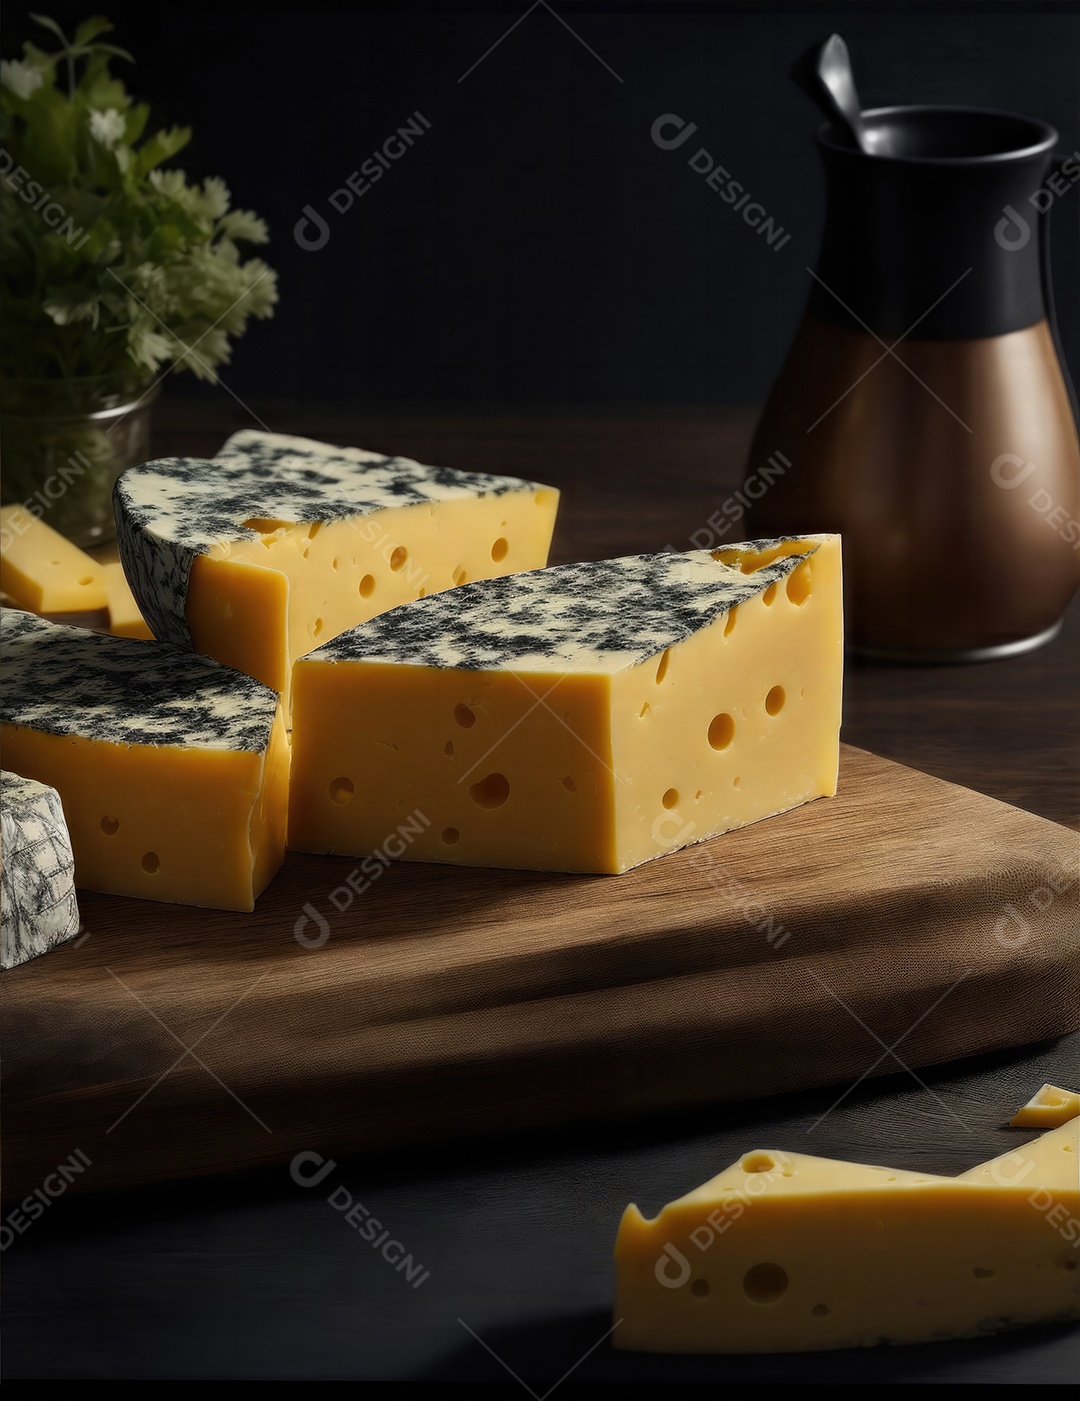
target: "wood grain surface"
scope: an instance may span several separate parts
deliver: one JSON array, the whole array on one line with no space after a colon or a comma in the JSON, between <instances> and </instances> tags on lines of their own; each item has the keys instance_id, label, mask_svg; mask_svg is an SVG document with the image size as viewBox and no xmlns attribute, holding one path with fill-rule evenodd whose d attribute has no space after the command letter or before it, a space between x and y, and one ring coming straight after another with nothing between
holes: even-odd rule
<instances>
[{"instance_id":1,"label":"wood grain surface","mask_svg":"<svg viewBox=\"0 0 1080 1401\"><path fill-rule=\"evenodd\" d=\"M846 746L839 794L610 878L398 864L356 896L345 883L356 862L293 854L250 916L84 894L82 939L5 976L5 1191L18 1197L78 1148L95 1166L74 1184L97 1189L281 1162L304 1148L351 1152L784 1092L895 1071L898 1061L885 1049L901 1038L900 1064L916 1067L1060 1034L1076 1026L1074 836L1063 827Z\"/></svg>"}]
</instances>

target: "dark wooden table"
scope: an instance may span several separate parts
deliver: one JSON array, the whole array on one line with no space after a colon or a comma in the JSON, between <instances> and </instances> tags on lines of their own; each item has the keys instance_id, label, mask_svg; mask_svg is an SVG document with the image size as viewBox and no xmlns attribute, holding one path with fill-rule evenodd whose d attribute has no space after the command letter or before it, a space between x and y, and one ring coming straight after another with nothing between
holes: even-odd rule
<instances>
[{"instance_id":1,"label":"dark wooden table","mask_svg":"<svg viewBox=\"0 0 1080 1401\"><path fill-rule=\"evenodd\" d=\"M1080 1360L1080 1330L1060 1327L954 1344L771 1358L665 1358L616 1353L609 1344L614 1224L630 1199L650 1212L756 1146L796 1149L935 1172L957 1172L1018 1142L1001 1128L1013 1109L1046 1080L1077 1082L1077 1038L912 1073L905 1071L865 1081L831 1108L848 1087L587 1129L528 1135L337 1163L323 1191L300 1188L284 1169L78 1200L59 1200L5 1250L5 1378L323 1378L378 1380L405 1394L535 1396L666 1395L743 1382L1074 1382ZM554 559L585 559L690 543L737 483L753 419L750 411L537 419L392 416L259 403L258 416L274 429L411 455L445 465L533 476L565 491ZM1080 603L1073 603L1061 638L1030 656L981 666L914 669L852 663L847 670L844 739L1078 829L1080 822ZM210 455L235 428L252 426L252 413L222 396L212 402L165 399L158 414L157 455ZM411 1288L325 1199L335 1185L360 1200L431 1274ZM867 1068L882 1052L868 1034Z\"/></svg>"}]
</instances>

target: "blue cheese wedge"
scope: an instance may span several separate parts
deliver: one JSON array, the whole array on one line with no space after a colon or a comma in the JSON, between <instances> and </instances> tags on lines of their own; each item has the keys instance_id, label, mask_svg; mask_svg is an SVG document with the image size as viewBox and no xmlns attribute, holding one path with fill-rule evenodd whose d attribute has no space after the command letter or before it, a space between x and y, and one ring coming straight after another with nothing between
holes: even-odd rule
<instances>
[{"instance_id":1,"label":"blue cheese wedge","mask_svg":"<svg viewBox=\"0 0 1080 1401\"><path fill-rule=\"evenodd\" d=\"M292 661L343 631L401 603L469 581L545 565L559 496L552 488L519 479L426 466L412 460L281 435L246 430L233 436L212 462L171 457L127 470L116 487L115 511L119 549L134 596L154 635L179 647L193 648L250 674L288 696Z\"/></svg>"},{"instance_id":2,"label":"blue cheese wedge","mask_svg":"<svg viewBox=\"0 0 1080 1401\"><path fill-rule=\"evenodd\" d=\"M76 935L80 926L74 879L74 857L59 793L49 786L6 771L0 774L0 968L9 969L44 953Z\"/></svg>"},{"instance_id":3,"label":"blue cheese wedge","mask_svg":"<svg viewBox=\"0 0 1080 1401\"><path fill-rule=\"evenodd\" d=\"M289 844L305 850L363 855L377 850L407 812L421 812L427 821L401 854L408 859L611 873L836 791L843 646L840 538L819 535L751 542L715 552L665 553L560 567L476 583L402 606L338 637L296 663L294 678L294 758Z\"/></svg>"},{"instance_id":4,"label":"blue cheese wedge","mask_svg":"<svg viewBox=\"0 0 1080 1401\"><path fill-rule=\"evenodd\" d=\"M17 772L54 787L62 798L75 859L76 885L83 888L188 904L247 910L281 864L284 849L289 752L279 695L248 676L228 669L206 657L159 644L51 624L30 614L5 608L0 616L0 731L5 763Z\"/></svg>"}]
</instances>

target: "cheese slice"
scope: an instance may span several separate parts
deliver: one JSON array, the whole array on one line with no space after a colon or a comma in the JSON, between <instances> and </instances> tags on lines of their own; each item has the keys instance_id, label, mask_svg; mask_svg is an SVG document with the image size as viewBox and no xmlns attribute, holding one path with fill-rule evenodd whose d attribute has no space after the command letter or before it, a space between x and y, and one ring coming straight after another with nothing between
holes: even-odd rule
<instances>
[{"instance_id":1,"label":"cheese slice","mask_svg":"<svg viewBox=\"0 0 1080 1401\"><path fill-rule=\"evenodd\" d=\"M59 793L48 786L6 771L0 774L0 967L8 969L46 952L74 936L80 927L74 880L74 858Z\"/></svg>"},{"instance_id":2,"label":"cheese slice","mask_svg":"<svg viewBox=\"0 0 1080 1401\"><path fill-rule=\"evenodd\" d=\"M81 888L224 909L248 910L280 865L284 850L289 754L279 695L256 681L201 656L164 645L54 625L26 613L5 609L0 622L0 738L5 765L60 792L75 857L76 884Z\"/></svg>"},{"instance_id":3,"label":"cheese slice","mask_svg":"<svg viewBox=\"0 0 1080 1401\"><path fill-rule=\"evenodd\" d=\"M1046 1083L1028 1103L1019 1110L1010 1122L1010 1127L1024 1127L1049 1128L1056 1127L1080 1115L1080 1094L1074 1091L1064 1090Z\"/></svg>"},{"instance_id":4,"label":"cheese slice","mask_svg":"<svg viewBox=\"0 0 1080 1401\"><path fill-rule=\"evenodd\" d=\"M759 1149L647 1221L633 1204L624 1212L616 1243L615 1346L635 1351L731 1353L784 1352L916 1342L982 1334L1029 1323L1080 1318L1080 1274L1076 1271L1080 1234L1076 1163L1077 1125L1075 1121L1045 1138L1047 1152L1020 1181L994 1173L994 1161L957 1178L828 1160Z\"/></svg>"},{"instance_id":5,"label":"cheese slice","mask_svg":"<svg viewBox=\"0 0 1080 1401\"><path fill-rule=\"evenodd\" d=\"M113 635L153 640L153 633L143 618L129 586L121 562L115 561L101 565L106 589L109 615L109 628Z\"/></svg>"},{"instance_id":6,"label":"cheese slice","mask_svg":"<svg viewBox=\"0 0 1080 1401\"><path fill-rule=\"evenodd\" d=\"M116 485L115 508L118 541L127 576L143 615L157 637L181 647L191 647L250 674L288 696L292 662L337 634L409 599L444 590L464 581L541 567L546 561L559 496L552 488L514 478L459 472L352 448L338 448L300 438L244 430L230 439L214 462L170 458L128 470Z\"/></svg>"},{"instance_id":7,"label":"cheese slice","mask_svg":"<svg viewBox=\"0 0 1080 1401\"><path fill-rule=\"evenodd\" d=\"M295 665L290 845L305 850L360 855L375 852L406 811L420 811L430 823L406 848L405 859L606 873L619 873L653 857L836 791L842 676L841 558L838 536L811 536L741 545L722 552L665 553L559 567L473 584L404 605L320 647Z\"/></svg>"},{"instance_id":8,"label":"cheese slice","mask_svg":"<svg viewBox=\"0 0 1080 1401\"><path fill-rule=\"evenodd\" d=\"M57 613L95 611L106 607L106 589L101 567L95 560L20 504L0 508L0 589L21 608L40 613Z\"/></svg>"}]
</instances>

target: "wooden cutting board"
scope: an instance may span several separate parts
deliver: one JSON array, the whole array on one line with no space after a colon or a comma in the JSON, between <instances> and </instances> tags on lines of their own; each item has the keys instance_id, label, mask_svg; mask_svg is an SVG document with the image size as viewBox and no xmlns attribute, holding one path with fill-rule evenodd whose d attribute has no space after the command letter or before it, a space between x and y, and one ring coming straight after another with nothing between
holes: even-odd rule
<instances>
[{"instance_id":1,"label":"wooden cutting board","mask_svg":"<svg viewBox=\"0 0 1080 1401\"><path fill-rule=\"evenodd\" d=\"M856 1079L1062 1034L1078 1025L1076 835L1066 828L856 749L843 747L840 794L614 877L576 877L398 863L349 900L354 861L293 854L250 916L82 894L84 937L3 977L4 1192L22 1198L62 1163L89 1161L70 1189L98 1189L289 1161L300 1150L346 1153L836 1084L838 1095Z\"/></svg>"}]
</instances>

